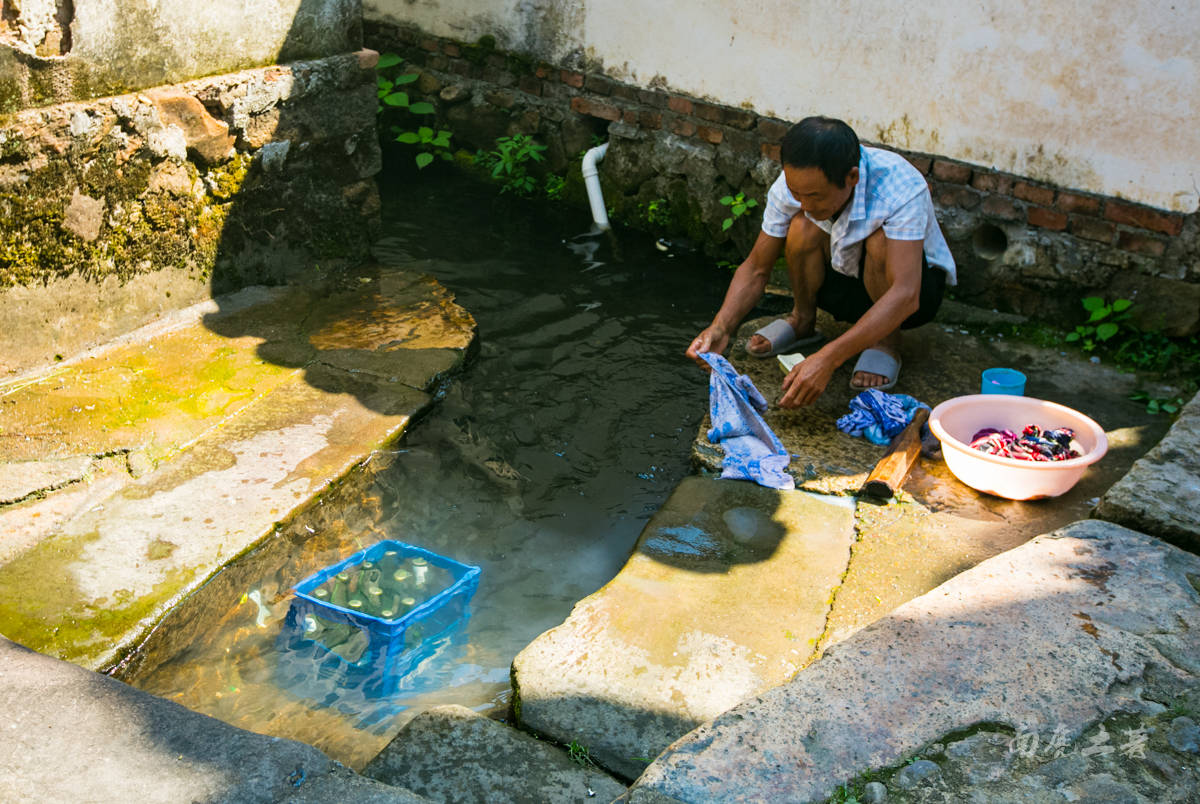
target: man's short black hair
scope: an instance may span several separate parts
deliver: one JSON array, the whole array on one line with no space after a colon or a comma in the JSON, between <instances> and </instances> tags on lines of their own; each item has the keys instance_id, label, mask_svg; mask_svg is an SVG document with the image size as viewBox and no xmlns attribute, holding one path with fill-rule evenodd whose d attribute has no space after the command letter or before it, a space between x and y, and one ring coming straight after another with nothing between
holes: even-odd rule
<instances>
[{"instance_id":1,"label":"man's short black hair","mask_svg":"<svg viewBox=\"0 0 1200 804\"><path fill-rule=\"evenodd\" d=\"M791 127L784 136L781 146L781 159L783 164L799 168L818 167L830 182L839 187L844 187L847 176L851 169L858 166L860 159L860 144L856 134L850 126L841 120L819 116L805 118Z\"/></svg>"}]
</instances>

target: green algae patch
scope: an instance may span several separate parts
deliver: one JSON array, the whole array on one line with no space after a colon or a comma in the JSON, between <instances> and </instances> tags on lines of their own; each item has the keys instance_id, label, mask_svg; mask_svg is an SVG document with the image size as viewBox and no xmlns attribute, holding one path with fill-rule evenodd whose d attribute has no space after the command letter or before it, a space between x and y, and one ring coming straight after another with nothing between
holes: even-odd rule
<instances>
[{"instance_id":1,"label":"green algae patch","mask_svg":"<svg viewBox=\"0 0 1200 804\"><path fill-rule=\"evenodd\" d=\"M159 538L153 541L147 549L146 555L149 560L160 560L169 558L179 546L169 541Z\"/></svg>"},{"instance_id":2,"label":"green algae patch","mask_svg":"<svg viewBox=\"0 0 1200 804\"><path fill-rule=\"evenodd\" d=\"M9 393L3 432L16 436L29 435L32 439L12 437L0 442L0 460L26 460L59 455L108 454L117 451L139 450L155 464L192 441L204 431L235 414L294 374L296 370L263 361L251 346L256 340L232 340L200 328L159 337L149 349L144 345L127 346L54 372L45 379Z\"/></svg>"},{"instance_id":3,"label":"green algae patch","mask_svg":"<svg viewBox=\"0 0 1200 804\"><path fill-rule=\"evenodd\" d=\"M81 590L75 574L86 562L86 548L100 539L99 533L94 531L84 535L59 537L40 543L0 568L0 598L6 602L0 610L0 633L34 650L85 666L93 667L111 657L114 648L126 642L130 635L150 627L166 605L188 587L198 573L196 568L176 568L168 571L149 593L138 596L125 589L117 589L107 598L91 599Z\"/></svg>"}]
</instances>

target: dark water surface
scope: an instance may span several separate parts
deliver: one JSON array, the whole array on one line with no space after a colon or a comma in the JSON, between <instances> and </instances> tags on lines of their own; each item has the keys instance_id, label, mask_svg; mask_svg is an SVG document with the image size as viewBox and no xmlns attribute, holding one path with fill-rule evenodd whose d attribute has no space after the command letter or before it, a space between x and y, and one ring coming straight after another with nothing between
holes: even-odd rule
<instances>
[{"instance_id":1,"label":"dark water surface","mask_svg":"<svg viewBox=\"0 0 1200 804\"><path fill-rule=\"evenodd\" d=\"M583 211L497 198L491 187L424 177L415 184L384 189L384 233L375 253L381 262L430 273L451 290L479 322L480 352L435 407L399 444L395 464L379 476L360 511L347 511L343 552L387 538L405 541L483 568L468 623L410 676L397 696L378 701L340 692L329 679L300 684L294 669L281 669L276 639L288 604L286 591L305 575L345 555L326 551L290 558L286 566L264 576L203 643L164 663L136 685L245 728L312 743L350 766L361 767L423 706L454 702L483 711L507 705L511 659L536 636L564 620L574 603L605 584L622 566L647 519L688 471L689 446L707 406L707 378L681 352L717 308L729 275L702 258L666 257L641 233L575 240L590 225Z\"/></svg>"}]
</instances>

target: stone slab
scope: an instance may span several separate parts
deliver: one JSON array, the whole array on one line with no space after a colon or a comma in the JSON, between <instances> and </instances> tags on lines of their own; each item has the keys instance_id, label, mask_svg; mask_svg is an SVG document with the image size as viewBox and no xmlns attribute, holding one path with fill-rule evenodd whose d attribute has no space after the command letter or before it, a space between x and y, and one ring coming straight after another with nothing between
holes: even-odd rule
<instances>
[{"instance_id":1,"label":"stone slab","mask_svg":"<svg viewBox=\"0 0 1200 804\"><path fill-rule=\"evenodd\" d=\"M468 803L488 801L527 802L531 804L565 804L569 802L610 801L625 793L626 787L582 758L574 762L566 751L459 705L433 707L414 718L364 770L362 775L416 792L431 801Z\"/></svg>"},{"instance_id":2,"label":"stone slab","mask_svg":"<svg viewBox=\"0 0 1200 804\"><path fill-rule=\"evenodd\" d=\"M748 701L678 741L646 770L630 793L630 801L743 801L748 794L771 800L822 801L863 773L893 767L939 740L987 724L1011 732L1028 723L1050 724L1068 744L1108 717L1124 713L1151 715L1162 712L1163 702L1200 685L1200 559L1146 535L1104 522L1084 521L1040 537L974 567L831 648L791 682Z\"/></svg>"},{"instance_id":3,"label":"stone slab","mask_svg":"<svg viewBox=\"0 0 1200 804\"><path fill-rule=\"evenodd\" d=\"M1104 494L1096 508L1095 516L1155 535L1194 552L1200 551L1200 508L1195 504L1200 498L1200 395L1196 395L1181 411L1178 418L1161 442L1135 463L1130 471Z\"/></svg>"},{"instance_id":4,"label":"stone slab","mask_svg":"<svg viewBox=\"0 0 1200 804\"><path fill-rule=\"evenodd\" d=\"M0 464L0 506L20 501L39 492L47 492L67 484L83 479L92 467L95 461L91 456L77 456L72 458L44 461L36 461Z\"/></svg>"},{"instance_id":5,"label":"stone slab","mask_svg":"<svg viewBox=\"0 0 1200 804\"><path fill-rule=\"evenodd\" d=\"M125 453L127 474L106 474L103 495L81 496L69 488L47 496L45 503L0 508L0 519L18 535L19 549L0 549L1 630L31 647L91 668L112 667L170 609L232 558L259 541L375 451L396 437L432 399L430 391L463 360L474 338L474 322L440 286L425 276L379 267L323 286L251 290L198 307L43 372L10 381L5 392L5 438L0 440L0 464ZM380 370L368 373L324 359L329 351L340 357L357 354ZM73 500L55 509L58 496Z\"/></svg>"},{"instance_id":6,"label":"stone slab","mask_svg":"<svg viewBox=\"0 0 1200 804\"><path fill-rule=\"evenodd\" d=\"M566 622L536 638L513 662L513 681L520 725L566 745L577 740L605 768L630 779L673 740L743 700L789 679L811 656L824 629L830 598L845 568L853 535L852 507L802 492L777 492L743 482L688 477L644 529L631 558L612 582L578 604Z\"/></svg>"},{"instance_id":7,"label":"stone slab","mask_svg":"<svg viewBox=\"0 0 1200 804\"><path fill-rule=\"evenodd\" d=\"M227 802L239 804L312 801L361 801L412 804L425 800L411 792L358 777L311 746L241 730L95 673L37 653L0 636L0 712L3 716L4 739L0 743L0 801L67 801L122 804L129 802Z\"/></svg>"}]
</instances>

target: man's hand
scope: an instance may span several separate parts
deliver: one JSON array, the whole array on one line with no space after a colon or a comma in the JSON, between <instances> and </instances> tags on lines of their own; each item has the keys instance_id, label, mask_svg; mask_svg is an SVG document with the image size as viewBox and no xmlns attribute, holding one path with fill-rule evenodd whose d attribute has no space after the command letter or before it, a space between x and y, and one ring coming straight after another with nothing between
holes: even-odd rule
<instances>
[{"instance_id":1,"label":"man's hand","mask_svg":"<svg viewBox=\"0 0 1200 804\"><path fill-rule=\"evenodd\" d=\"M819 398L827 386L838 363L823 355L821 350L803 360L792 369L785 378L782 385L782 395L779 401L779 406L785 408L795 408L811 404Z\"/></svg>"},{"instance_id":2,"label":"man's hand","mask_svg":"<svg viewBox=\"0 0 1200 804\"><path fill-rule=\"evenodd\" d=\"M729 342L729 335L724 329L716 325L710 325L693 340L686 351L686 355L702 367L708 369L708 364L698 356L705 352L723 353Z\"/></svg>"}]
</instances>

